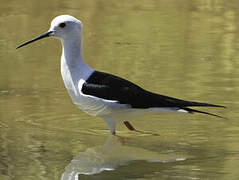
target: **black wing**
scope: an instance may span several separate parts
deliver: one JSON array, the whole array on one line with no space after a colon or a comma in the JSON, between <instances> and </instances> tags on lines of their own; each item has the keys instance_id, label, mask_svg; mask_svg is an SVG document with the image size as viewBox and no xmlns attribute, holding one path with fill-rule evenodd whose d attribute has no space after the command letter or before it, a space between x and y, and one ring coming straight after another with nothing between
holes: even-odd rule
<instances>
[{"instance_id":1,"label":"black wing","mask_svg":"<svg viewBox=\"0 0 239 180\"><path fill-rule=\"evenodd\" d=\"M129 104L133 108L140 108L163 107L177 107L181 108L189 106L203 106L222 107L222 106L204 103L195 102L182 100L166 96L157 94L147 91L136 85L131 82L116 76L106 73L95 71L87 80L83 85L82 90L83 94L94 96L108 100L115 100L122 104Z\"/></svg>"}]
</instances>

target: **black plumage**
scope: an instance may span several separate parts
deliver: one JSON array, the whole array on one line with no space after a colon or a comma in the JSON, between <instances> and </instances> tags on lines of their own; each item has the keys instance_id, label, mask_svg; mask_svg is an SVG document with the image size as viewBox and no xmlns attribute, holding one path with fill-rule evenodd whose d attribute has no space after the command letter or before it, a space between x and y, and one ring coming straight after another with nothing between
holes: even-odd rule
<instances>
[{"instance_id":1,"label":"black plumage","mask_svg":"<svg viewBox=\"0 0 239 180\"><path fill-rule=\"evenodd\" d=\"M191 101L187 101L166 96L150 92L136 85L129 81L119 77L103 72L95 71L86 81L83 85L82 90L83 94L94 96L108 100L115 100L119 102L117 103L131 105L132 108L152 108L156 107L160 108L171 107L176 107L182 109L189 106L196 106L219 107L223 107L223 106L205 103L195 102Z\"/></svg>"}]
</instances>

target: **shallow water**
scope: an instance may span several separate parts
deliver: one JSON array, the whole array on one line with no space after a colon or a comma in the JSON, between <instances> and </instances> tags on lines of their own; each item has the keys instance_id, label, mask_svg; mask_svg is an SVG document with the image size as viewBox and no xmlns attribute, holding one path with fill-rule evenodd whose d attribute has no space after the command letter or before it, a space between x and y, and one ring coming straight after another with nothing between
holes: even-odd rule
<instances>
[{"instance_id":1,"label":"shallow water","mask_svg":"<svg viewBox=\"0 0 239 180\"><path fill-rule=\"evenodd\" d=\"M239 175L238 169L239 163L239 125L238 121L239 63L239 20L239 1L206 0L193 1L189 0L177 1L150 0L132 1L127 0L117 1L98 0L92 1L64 1L54 0L50 3L46 1L28 1L22 2L14 0L7 2L0 0L0 22L1 26L0 41L0 180L57 179L140 179L144 180L165 179L237 179ZM225 120L205 115L167 114L151 115L131 120L134 126L145 133L129 132L122 124L117 127L119 137L111 137L105 123L101 119L89 116L82 112L73 105L61 79L60 72L60 64L61 46L59 41L54 39L45 39L18 50L14 48L22 42L30 39L48 30L51 19L59 14L70 14L82 20L84 24L83 35L84 47L83 51L85 61L94 68L121 76L134 82L148 90L167 95L185 99L225 105L228 109L200 108L229 118Z\"/></svg>"}]
</instances>

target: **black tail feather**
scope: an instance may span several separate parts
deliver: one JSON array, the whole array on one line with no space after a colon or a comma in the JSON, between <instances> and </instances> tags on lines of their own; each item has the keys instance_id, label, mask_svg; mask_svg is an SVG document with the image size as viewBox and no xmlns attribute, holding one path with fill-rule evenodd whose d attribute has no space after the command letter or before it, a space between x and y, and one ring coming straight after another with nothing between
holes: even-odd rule
<instances>
[{"instance_id":1,"label":"black tail feather","mask_svg":"<svg viewBox=\"0 0 239 180\"><path fill-rule=\"evenodd\" d=\"M204 107L202 106L207 107L216 107L227 108L225 106L212 104L206 103L196 102L192 101L188 101L188 105L186 106L200 106Z\"/></svg>"},{"instance_id":2,"label":"black tail feather","mask_svg":"<svg viewBox=\"0 0 239 180\"><path fill-rule=\"evenodd\" d=\"M188 111L190 113L194 113L194 112L198 113L205 114L213 116L224 119L228 119L225 117L223 117L219 115L207 112L197 110L189 108L181 108L184 110ZM218 107L225 107L223 106L215 106Z\"/></svg>"}]
</instances>

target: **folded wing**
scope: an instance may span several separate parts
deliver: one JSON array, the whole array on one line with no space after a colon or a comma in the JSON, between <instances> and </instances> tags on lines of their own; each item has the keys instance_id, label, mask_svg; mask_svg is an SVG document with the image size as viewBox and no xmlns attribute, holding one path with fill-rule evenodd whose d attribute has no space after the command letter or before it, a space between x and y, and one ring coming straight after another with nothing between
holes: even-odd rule
<instances>
[{"instance_id":1,"label":"folded wing","mask_svg":"<svg viewBox=\"0 0 239 180\"><path fill-rule=\"evenodd\" d=\"M129 81L113 75L106 73L95 71L87 80L83 85L82 90L83 94L89 95L108 100L114 100L121 104L127 104L134 108L147 108L160 107L158 108L165 107L175 107L182 108L190 106L196 106L219 107L223 107L223 106L205 103L195 102L191 101L187 101L153 93L145 90Z\"/></svg>"}]
</instances>

